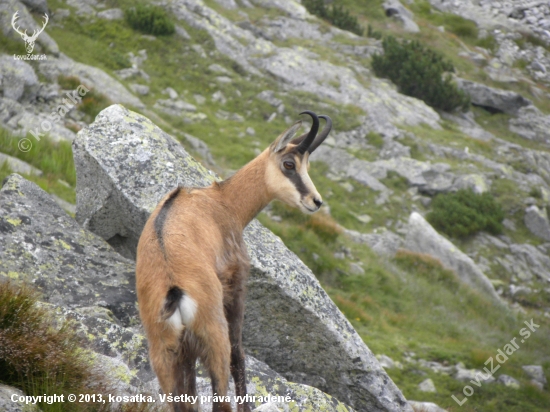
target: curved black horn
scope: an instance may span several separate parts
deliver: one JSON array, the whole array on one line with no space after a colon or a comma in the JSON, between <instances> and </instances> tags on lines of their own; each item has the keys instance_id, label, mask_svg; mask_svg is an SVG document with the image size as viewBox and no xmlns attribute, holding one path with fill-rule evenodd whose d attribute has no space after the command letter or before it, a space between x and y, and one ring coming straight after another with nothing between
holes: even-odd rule
<instances>
[{"instance_id":1,"label":"curved black horn","mask_svg":"<svg viewBox=\"0 0 550 412\"><path fill-rule=\"evenodd\" d=\"M332 121L330 117L325 115L320 115L317 117L325 119L326 123L326 124L322 131L321 132L315 139L308 149L309 153L311 154L326 138L330 132L332 128Z\"/></svg>"},{"instance_id":2,"label":"curved black horn","mask_svg":"<svg viewBox=\"0 0 550 412\"><path fill-rule=\"evenodd\" d=\"M319 128L319 120L316 114L310 111L305 111L299 114L307 114L312 117L313 123L311 128L307 136L299 145L296 150L303 155L312 143L314 140Z\"/></svg>"}]
</instances>

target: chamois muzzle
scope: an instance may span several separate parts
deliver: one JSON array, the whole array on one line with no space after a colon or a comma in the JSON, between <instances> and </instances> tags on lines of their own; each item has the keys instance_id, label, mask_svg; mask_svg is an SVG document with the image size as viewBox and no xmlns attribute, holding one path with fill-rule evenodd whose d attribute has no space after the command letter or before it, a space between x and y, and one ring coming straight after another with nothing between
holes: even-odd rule
<instances>
[{"instance_id":1,"label":"chamois muzzle","mask_svg":"<svg viewBox=\"0 0 550 412\"><path fill-rule=\"evenodd\" d=\"M309 111L305 111L299 114L307 114L311 116L313 121L312 127L306 137L301 142L296 149L299 153L303 155L313 142L317 134L319 127L319 121L318 116L313 112ZM301 139L302 135L301 137L296 140Z\"/></svg>"}]
</instances>

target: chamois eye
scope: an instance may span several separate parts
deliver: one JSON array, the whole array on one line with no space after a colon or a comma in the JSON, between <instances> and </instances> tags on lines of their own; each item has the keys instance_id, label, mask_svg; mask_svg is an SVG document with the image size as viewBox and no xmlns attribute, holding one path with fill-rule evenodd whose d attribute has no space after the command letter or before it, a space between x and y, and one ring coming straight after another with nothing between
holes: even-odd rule
<instances>
[{"instance_id":1,"label":"chamois eye","mask_svg":"<svg viewBox=\"0 0 550 412\"><path fill-rule=\"evenodd\" d=\"M295 168L295 164L292 162L287 161L283 163L283 165L287 170L291 170Z\"/></svg>"}]
</instances>

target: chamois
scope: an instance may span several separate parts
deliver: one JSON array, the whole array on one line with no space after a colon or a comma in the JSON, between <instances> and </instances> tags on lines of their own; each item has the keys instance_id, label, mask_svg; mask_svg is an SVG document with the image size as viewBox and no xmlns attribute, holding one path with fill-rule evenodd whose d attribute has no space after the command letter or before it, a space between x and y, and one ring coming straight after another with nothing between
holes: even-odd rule
<instances>
[{"instance_id":1,"label":"chamois","mask_svg":"<svg viewBox=\"0 0 550 412\"><path fill-rule=\"evenodd\" d=\"M148 339L150 359L164 394L196 396L196 359L200 359L211 377L213 394L226 398L230 373L234 379L237 396L246 396L245 364L242 343L245 289L250 263L242 232L247 225L270 201L277 199L306 213L313 213L321 208L322 200L308 174L309 156L327 137L333 124L329 117L305 111L313 120L310 131L293 139L302 122L295 123L278 137L267 149L225 181L217 182L206 188L176 188L162 199L147 221L140 238L137 251L136 282L140 316ZM199 411L198 403L172 402L173 411ZM213 403L213 411L231 412L231 405L223 401ZM250 412L250 404L238 405L238 412ZM325 119L326 125L318 135L319 117Z\"/></svg>"}]
</instances>

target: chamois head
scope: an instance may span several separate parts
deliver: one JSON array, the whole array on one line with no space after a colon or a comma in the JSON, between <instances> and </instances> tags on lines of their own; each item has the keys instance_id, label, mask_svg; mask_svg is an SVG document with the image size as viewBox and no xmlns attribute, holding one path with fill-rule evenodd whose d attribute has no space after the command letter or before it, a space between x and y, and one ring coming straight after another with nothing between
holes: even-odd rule
<instances>
[{"instance_id":1,"label":"chamois head","mask_svg":"<svg viewBox=\"0 0 550 412\"><path fill-rule=\"evenodd\" d=\"M310 111L305 111L300 114L307 114L312 117L313 123L309 132L294 139L295 132L301 127L302 121L296 122L273 142L267 150L270 161L268 163L266 177L268 189L274 197L291 206L299 208L303 213L314 213L322 206L322 199L315 187L308 174L309 166L309 155L323 142L330 132L332 125L331 119L327 116L322 115L318 116ZM317 134L319 127L319 117L325 119L326 125L318 136Z\"/></svg>"}]
</instances>

